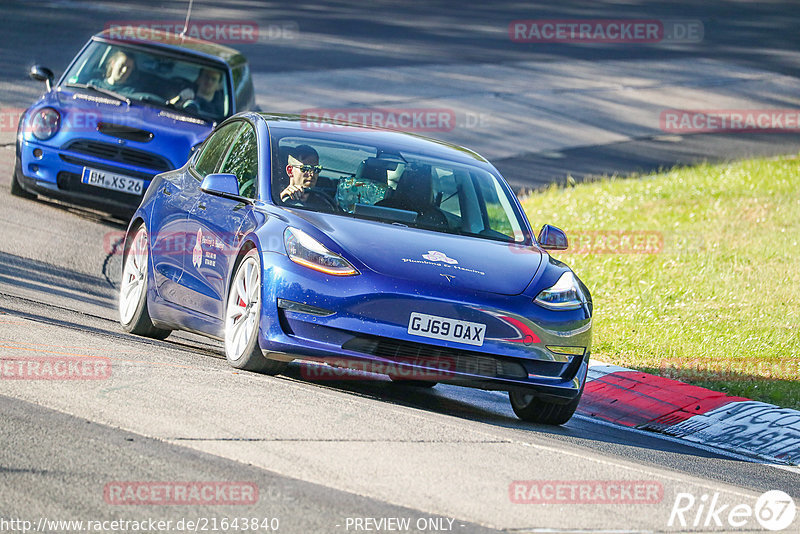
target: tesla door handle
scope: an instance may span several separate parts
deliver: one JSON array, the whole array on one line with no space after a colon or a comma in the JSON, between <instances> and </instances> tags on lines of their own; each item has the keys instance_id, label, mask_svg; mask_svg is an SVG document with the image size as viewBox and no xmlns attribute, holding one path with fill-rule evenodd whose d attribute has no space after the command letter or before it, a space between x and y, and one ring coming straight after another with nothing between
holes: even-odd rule
<instances>
[{"instance_id":1,"label":"tesla door handle","mask_svg":"<svg viewBox=\"0 0 800 534\"><path fill-rule=\"evenodd\" d=\"M171 196L172 192L171 191L166 184L163 190L163 194L167 196Z\"/></svg>"},{"instance_id":2,"label":"tesla door handle","mask_svg":"<svg viewBox=\"0 0 800 534\"><path fill-rule=\"evenodd\" d=\"M204 210L206 210L206 205L202 203L198 203L198 208Z\"/></svg>"}]
</instances>

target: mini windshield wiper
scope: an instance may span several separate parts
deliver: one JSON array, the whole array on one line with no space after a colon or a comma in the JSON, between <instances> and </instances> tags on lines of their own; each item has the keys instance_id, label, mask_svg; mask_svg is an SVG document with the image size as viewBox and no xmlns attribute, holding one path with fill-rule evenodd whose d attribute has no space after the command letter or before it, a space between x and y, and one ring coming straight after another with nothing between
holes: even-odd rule
<instances>
[{"instance_id":1,"label":"mini windshield wiper","mask_svg":"<svg viewBox=\"0 0 800 534\"><path fill-rule=\"evenodd\" d=\"M111 90L99 87L93 84L69 83L65 86L72 87L91 89L105 95L110 96L118 100L126 102L126 104L130 105L131 101L128 97Z\"/></svg>"}]
</instances>

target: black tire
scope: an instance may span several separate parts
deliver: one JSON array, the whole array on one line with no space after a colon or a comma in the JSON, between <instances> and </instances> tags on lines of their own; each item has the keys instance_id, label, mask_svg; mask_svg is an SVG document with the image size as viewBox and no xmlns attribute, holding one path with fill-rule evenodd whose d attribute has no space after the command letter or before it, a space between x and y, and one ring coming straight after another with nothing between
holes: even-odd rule
<instances>
[{"instance_id":1,"label":"black tire","mask_svg":"<svg viewBox=\"0 0 800 534\"><path fill-rule=\"evenodd\" d=\"M392 382L398 385L409 387L426 388L432 388L439 383L435 381L421 380L408 380L390 375Z\"/></svg>"},{"instance_id":2,"label":"black tire","mask_svg":"<svg viewBox=\"0 0 800 534\"><path fill-rule=\"evenodd\" d=\"M235 368L270 375L277 375L286 370L288 362L275 360L265 357L258 343L258 334L260 325L261 313L260 293L261 289L261 263L257 249L251 249L239 260L232 277L224 316L225 332L225 352L228 363ZM247 276L242 272L253 260L257 268L258 278L257 293L259 297L256 311L253 315L254 319L254 328L240 355L234 346L236 338L228 333L231 328L229 321L236 321L231 318L231 314L236 315L235 311L229 309L237 302L237 281L240 276ZM249 311L251 304L248 300L247 310Z\"/></svg>"},{"instance_id":3,"label":"black tire","mask_svg":"<svg viewBox=\"0 0 800 534\"><path fill-rule=\"evenodd\" d=\"M147 306L148 267L145 265L142 281L144 291L140 291L136 306L130 319L126 320L124 316L121 293L119 310L120 314L120 323L126 332L151 338L163 340L169 336L171 330L156 327L151 320ZM130 276L126 272L127 261L132 261L130 251L133 244L139 234L140 230L144 232L147 241L147 231L142 223L131 230L126 239L123 258L122 279L120 287L120 293L126 288L125 277Z\"/></svg>"},{"instance_id":4,"label":"black tire","mask_svg":"<svg viewBox=\"0 0 800 534\"><path fill-rule=\"evenodd\" d=\"M582 392L574 399L565 404L560 404L544 400L533 395L516 392L513 391L509 393L509 399L514 413L522 420L533 423L553 425L562 425L569 421L576 410L580 400Z\"/></svg>"},{"instance_id":5,"label":"black tire","mask_svg":"<svg viewBox=\"0 0 800 534\"><path fill-rule=\"evenodd\" d=\"M15 166L11 181L11 190L10 188L11 195L31 200L37 198L37 195L29 192L24 189L19 182L18 176L21 174L21 162L19 153L17 151Z\"/></svg>"}]
</instances>

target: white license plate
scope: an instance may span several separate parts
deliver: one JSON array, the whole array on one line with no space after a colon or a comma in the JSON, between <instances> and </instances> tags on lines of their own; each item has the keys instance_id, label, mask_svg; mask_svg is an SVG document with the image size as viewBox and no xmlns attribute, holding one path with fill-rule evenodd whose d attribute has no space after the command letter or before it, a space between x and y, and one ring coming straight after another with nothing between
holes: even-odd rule
<instances>
[{"instance_id":1,"label":"white license plate","mask_svg":"<svg viewBox=\"0 0 800 534\"><path fill-rule=\"evenodd\" d=\"M106 171L84 167L81 180L82 183L94 186L137 195L141 195L143 191L145 181L141 179L120 175Z\"/></svg>"},{"instance_id":2,"label":"white license plate","mask_svg":"<svg viewBox=\"0 0 800 534\"><path fill-rule=\"evenodd\" d=\"M409 334L430 338L455 342L478 346L483 346L486 325L419 313L413 311L409 321L408 330Z\"/></svg>"}]
</instances>

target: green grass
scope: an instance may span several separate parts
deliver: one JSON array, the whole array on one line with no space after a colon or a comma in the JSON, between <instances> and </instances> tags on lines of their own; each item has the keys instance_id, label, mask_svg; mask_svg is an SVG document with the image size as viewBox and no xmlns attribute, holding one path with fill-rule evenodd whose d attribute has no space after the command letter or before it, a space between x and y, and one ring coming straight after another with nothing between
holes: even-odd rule
<instances>
[{"instance_id":1,"label":"green grass","mask_svg":"<svg viewBox=\"0 0 800 534\"><path fill-rule=\"evenodd\" d=\"M708 388L800 410L800 160L797 156L774 159L756 159L727 164L678 168L660 175L622 179L610 178L565 188L553 187L522 200L534 228L546 222L561 227L581 245L581 251L553 252L553 256L569 264L590 288L594 300L593 357L607 362L666 376ZM658 232L662 241L654 253L610 253L595 245L598 231Z\"/></svg>"}]
</instances>

